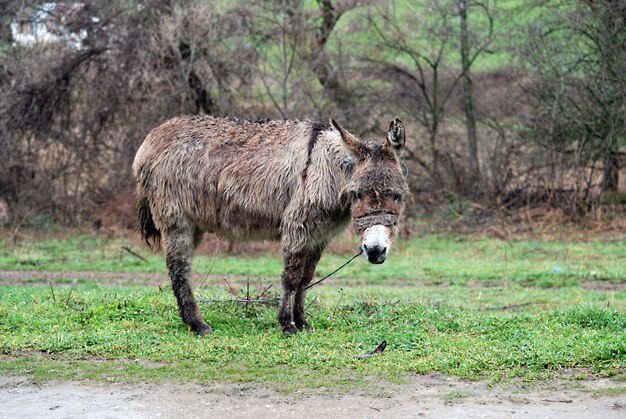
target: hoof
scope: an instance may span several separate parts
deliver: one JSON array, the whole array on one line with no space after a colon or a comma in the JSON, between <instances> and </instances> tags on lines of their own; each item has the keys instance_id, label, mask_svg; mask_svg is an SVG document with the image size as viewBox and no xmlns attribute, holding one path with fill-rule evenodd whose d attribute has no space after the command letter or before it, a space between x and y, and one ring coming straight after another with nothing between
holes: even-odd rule
<instances>
[{"instance_id":1,"label":"hoof","mask_svg":"<svg viewBox=\"0 0 626 419\"><path fill-rule=\"evenodd\" d=\"M303 330L307 332L312 332L313 330L312 328L306 320L305 320L300 323L296 323L296 327L298 331L303 331Z\"/></svg>"},{"instance_id":2,"label":"hoof","mask_svg":"<svg viewBox=\"0 0 626 419\"><path fill-rule=\"evenodd\" d=\"M211 327L204 323L200 323L191 326L192 330L198 334L198 336L202 336L207 335L212 333L212 331Z\"/></svg>"},{"instance_id":3,"label":"hoof","mask_svg":"<svg viewBox=\"0 0 626 419\"><path fill-rule=\"evenodd\" d=\"M283 327L282 331L283 335L287 336L291 336L297 334L298 332L298 330L294 324L290 324L288 325Z\"/></svg>"}]
</instances>

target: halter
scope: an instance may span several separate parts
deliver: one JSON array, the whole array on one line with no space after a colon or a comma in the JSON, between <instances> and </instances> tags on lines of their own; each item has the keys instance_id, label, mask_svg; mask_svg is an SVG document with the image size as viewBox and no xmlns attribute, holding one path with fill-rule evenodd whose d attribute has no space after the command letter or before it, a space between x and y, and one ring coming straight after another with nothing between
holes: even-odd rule
<instances>
[{"instance_id":1,"label":"halter","mask_svg":"<svg viewBox=\"0 0 626 419\"><path fill-rule=\"evenodd\" d=\"M398 215L394 214L384 213L380 213L378 214L368 215L356 218L353 220L354 228L359 234L366 230L366 229L375 225L382 225L388 227L392 227L397 225L398 219Z\"/></svg>"}]
</instances>

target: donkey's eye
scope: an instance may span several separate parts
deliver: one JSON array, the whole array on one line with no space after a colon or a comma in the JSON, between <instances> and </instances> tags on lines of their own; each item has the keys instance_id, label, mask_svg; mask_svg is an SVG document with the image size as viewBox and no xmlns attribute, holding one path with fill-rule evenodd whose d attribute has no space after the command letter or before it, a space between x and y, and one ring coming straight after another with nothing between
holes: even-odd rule
<instances>
[{"instance_id":1,"label":"donkey's eye","mask_svg":"<svg viewBox=\"0 0 626 419\"><path fill-rule=\"evenodd\" d=\"M393 197L394 202L400 202L402 197L401 196L400 194L394 194Z\"/></svg>"},{"instance_id":2,"label":"donkey's eye","mask_svg":"<svg viewBox=\"0 0 626 419\"><path fill-rule=\"evenodd\" d=\"M354 197L357 201L363 200L362 199L362 194L359 192L355 192Z\"/></svg>"}]
</instances>

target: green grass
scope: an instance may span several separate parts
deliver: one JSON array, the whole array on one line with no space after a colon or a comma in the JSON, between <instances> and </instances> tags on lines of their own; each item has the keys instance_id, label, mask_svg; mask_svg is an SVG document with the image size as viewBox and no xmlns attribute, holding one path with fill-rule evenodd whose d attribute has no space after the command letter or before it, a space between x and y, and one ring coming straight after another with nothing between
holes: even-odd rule
<instances>
[{"instance_id":1,"label":"green grass","mask_svg":"<svg viewBox=\"0 0 626 419\"><path fill-rule=\"evenodd\" d=\"M596 391L593 392L594 397L612 396L625 395L626 395L626 387L608 387L610 388L594 390Z\"/></svg>"},{"instance_id":2,"label":"green grass","mask_svg":"<svg viewBox=\"0 0 626 419\"><path fill-rule=\"evenodd\" d=\"M450 401L462 399L470 397L474 394L473 393L468 391L453 391L443 396L443 399L446 400Z\"/></svg>"},{"instance_id":3,"label":"green grass","mask_svg":"<svg viewBox=\"0 0 626 419\"><path fill-rule=\"evenodd\" d=\"M171 380L270 382L278 389L288 392L300 386L309 387L361 385L373 377L398 381L407 375L440 372L469 379L515 377L531 378L546 377L563 368L587 368L592 374L615 375L626 366L626 313L612 306L572 303L565 298L552 303L553 308L530 311L480 310L424 297L419 288L391 290L326 287L314 292L308 314L317 332L288 338L282 337L275 319L276 307L227 304L201 305L206 319L215 331L210 337L198 338L180 322L171 291L148 287L118 288L87 284L53 290L46 287L1 287L0 293L0 374L31 374L34 379ZM364 360L353 358L375 348L383 339L388 341L388 348L380 355ZM207 288L200 291L205 297L225 297L223 289Z\"/></svg>"},{"instance_id":4,"label":"green grass","mask_svg":"<svg viewBox=\"0 0 626 419\"><path fill-rule=\"evenodd\" d=\"M626 240L554 241L535 241L521 240L508 243L497 239L439 235L428 235L394 243L388 262L379 266L372 266L360 257L337 274L336 278L353 279L353 284L387 284L391 281L409 284L416 281L438 284L465 284L479 282L501 281L545 288L569 286L576 286L586 281L626 282ZM147 247L131 239L96 241L89 235L74 235L63 239L45 238L41 240L27 241L13 248L6 243L0 244L0 270L110 271L115 272L166 272L163 254L150 254ZM194 269L201 274L230 274L251 277L279 277L282 267L280 254L270 254L253 257L212 254L198 254L194 260ZM347 260L349 255L326 252L318 266L317 275L325 275ZM144 262L122 250L122 246L128 246L147 258L149 262ZM353 236L345 236L341 238L346 248L358 248Z\"/></svg>"},{"instance_id":5,"label":"green grass","mask_svg":"<svg viewBox=\"0 0 626 419\"><path fill-rule=\"evenodd\" d=\"M602 239L590 241L515 241L508 243L494 239L465 236L429 235L395 243L390 260L379 267L358 259L337 275L309 292L307 315L317 332L284 338L276 322L276 307L228 304L201 304L202 311L215 333L199 339L180 321L172 293L167 286L112 287L94 283L87 274L75 282L74 277L60 278L51 286L0 286L0 374L27 374L37 380L60 379L89 379L123 381L176 380L262 382L287 393L298 388L365 386L373 379L401 380L408 375L439 372L469 379L546 378L565 368L580 368L580 376L620 376L626 367L626 290L623 286L626 251L624 240ZM7 242L1 243L0 270L110 271L115 272L166 272L162 255L151 255L133 239L94 240L90 235L76 234L61 238L58 234L25 240L14 248ZM276 285L270 292L278 292L277 280L281 269L280 256L270 254L257 257L201 255L195 259L196 279L205 273L245 275L253 284ZM231 298L223 284L197 288L198 299ZM322 258L317 274L329 272L350 256L330 252ZM354 358L375 348L384 339L389 345L383 353L362 361ZM149 258L145 263L120 249L127 245ZM344 236L338 248L357 248L353 237Z\"/></svg>"}]
</instances>

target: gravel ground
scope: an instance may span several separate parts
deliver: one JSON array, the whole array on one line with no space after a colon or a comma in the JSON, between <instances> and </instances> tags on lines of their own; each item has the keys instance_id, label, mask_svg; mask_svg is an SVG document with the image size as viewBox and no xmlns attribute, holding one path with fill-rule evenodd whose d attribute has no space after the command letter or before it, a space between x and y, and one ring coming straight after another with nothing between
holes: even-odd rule
<instances>
[{"instance_id":1,"label":"gravel ground","mask_svg":"<svg viewBox=\"0 0 626 419\"><path fill-rule=\"evenodd\" d=\"M438 374L414 377L405 385L380 383L379 390L353 391L347 392L323 389L286 395L257 386L210 383L205 385L168 383L135 385L82 382L52 382L37 384L24 377L0 377L0 418L72 418L76 417L95 418L181 418L219 417L224 418L405 418L413 417L482 418L600 418L605 419L626 417L626 395L595 395L604 388L615 388L616 383L605 379L575 381L576 389L570 389L572 381L559 379L536 383L529 387L519 384L501 384L491 387L483 382L468 382Z\"/></svg>"}]
</instances>

